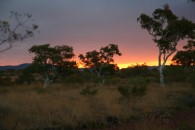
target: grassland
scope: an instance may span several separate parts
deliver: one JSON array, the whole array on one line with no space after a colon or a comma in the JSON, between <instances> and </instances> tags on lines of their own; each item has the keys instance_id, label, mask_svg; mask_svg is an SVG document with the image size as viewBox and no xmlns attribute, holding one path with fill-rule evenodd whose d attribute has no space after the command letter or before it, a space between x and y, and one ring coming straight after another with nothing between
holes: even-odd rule
<instances>
[{"instance_id":1,"label":"grassland","mask_svg":"<svg viewBox=\"0 0 195 130\"><path fill-rule=\"evenodd\" d=\"M129 122L138 122L146 116L150 121L155 120L156 117L166 124L170 118L170 114L192 108L195 106L195 90L194 86L188 83L179 83L175 82L167 85L164 88L160 87L158 83L152 82L144 83L146 87L146 91L144 95L140 96L135 96L131 95L127 97L123 96L118 90L119 85L130 87L133 81L129 79L117 82L115 78L115 82L100 86L94 83L73 83L71 84L67 83L52 84L46 89L42 89L42 84L36 83L29 85L15 85L0 87L0 129L14 129L18 130L25 129L48 129L61 130L84 129L100 129ZM96 94L89 95L81 94L81 91L86 88L90 88L98 90ZM140 129L146 128L148 127L140 125ZM136 81L140 83L142 81ZM194 126L189 126L193 128Z\"/></svg>"}]
</instances>

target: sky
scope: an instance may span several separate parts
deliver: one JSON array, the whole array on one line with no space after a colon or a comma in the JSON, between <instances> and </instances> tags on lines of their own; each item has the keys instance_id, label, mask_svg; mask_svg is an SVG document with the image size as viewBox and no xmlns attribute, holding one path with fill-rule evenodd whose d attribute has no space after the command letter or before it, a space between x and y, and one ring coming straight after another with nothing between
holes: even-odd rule
<instances>
[{"instance_id":1,"label":"sky","mask_svg":"<svg viewBox=\"0 0 195 130\"><path fill-rule=\"evenodd\" d=\"M15 43L12 49L0 54L0 65L16 65L24 63L31 63L34 55L28 53L28 49L32 46L50 43L51 46L62 45L68 45L73 47L76 55L75 60L79 61L77 57L80 54L84 54L89 51L98 50L102 47L106 46L109 44L117 44L123 56L118 56L114 57L116 63L121 67L126 67L138 63L140 64L145 63L148 65L157 65L158 50L156 46L148 32L140 27L140 23L137 20L141 13L151 15L156 8L162 8L164 4L168 3L171 9L177 16L181 17L183 16L192 21L195 22L195 3L189 3L188 0L0 0L0 20L12 20L10 17L10 11L16 11L19 13L30 13L34 17L32 22L38 24L40 32L33 37L24 41ZM181 49L185 41L179 43L178 49Z\"/></svg>"}]
</instances>

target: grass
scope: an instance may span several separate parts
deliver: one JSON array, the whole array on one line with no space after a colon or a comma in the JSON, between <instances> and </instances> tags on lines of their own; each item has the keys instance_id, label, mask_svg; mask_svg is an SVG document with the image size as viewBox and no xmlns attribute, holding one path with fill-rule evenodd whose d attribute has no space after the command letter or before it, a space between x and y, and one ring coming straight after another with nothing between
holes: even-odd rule
<instances>
[{"instance_id":1,"label":"grass","mask_svg":"<svg viewBox=\"0 0 195 130\"><path fill-rule=\"evenodd\" d=\"M85 96L79 93L90 84L85 84L80 85L76 84L53 84L43 91L41 84L35 84L27 86L20 86L0 87L0 129L44 129L48 128L73 129L84 128L82 129L93 128L99 128L107 126L111 124L119 124L123 122L127 122L139 118L143 114L148 113L155 112L159 110L166 111L173 111L177 110L181 103L181 108L188 107L192 107L185 104L182 104L181 101L185 101L185 97L190 98L184 94L189 93L193 98L194 94L194 89L189 84L185 83L175 83L170 86L167 86L161 89L158 84L154 83L149 83L146 87L147 89L146 94L142 96L138 97L131 97L127 99L125 98L118 92L117 85L113 85L99 86L98 91L99 92L92 96ZM93 84L97 89L97 85L91 83L90 86L93 87ZM175 105L177 108L174 108Z\"/></svg>"}]
</instances>

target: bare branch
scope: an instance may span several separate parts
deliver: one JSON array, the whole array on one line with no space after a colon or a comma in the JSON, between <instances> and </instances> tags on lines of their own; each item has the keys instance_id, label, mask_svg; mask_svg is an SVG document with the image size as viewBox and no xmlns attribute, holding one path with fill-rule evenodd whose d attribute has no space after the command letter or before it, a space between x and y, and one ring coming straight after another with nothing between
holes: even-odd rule
<instances>
[{"instance_id":1,"label":"bare branch","mask_svg":"<svg viewBox=\"0 0 195 130\"><path fill-rule=\"evenodd\" d=\"M38 26L34 24L31 25L33 26L29 26L25 25L31 20L32 15L28 14L23 15L19 14L16 12L12 11L11 14L11 16L13 16L17 23L16 25L11 27L12 26L8 24L10 23L6 21L0 21L0 46L4 45L8 45L8 47L4 49L0 50L0 53L2 53L12 48L12 44L13 44L18 41L21 41L25 39L29 38L33 36L34 32L38 30ZM19 18L21 17L25 18L22 20ZM16 31L19 30L20 32L20 33Z\"/></svg>"}]
</instances>

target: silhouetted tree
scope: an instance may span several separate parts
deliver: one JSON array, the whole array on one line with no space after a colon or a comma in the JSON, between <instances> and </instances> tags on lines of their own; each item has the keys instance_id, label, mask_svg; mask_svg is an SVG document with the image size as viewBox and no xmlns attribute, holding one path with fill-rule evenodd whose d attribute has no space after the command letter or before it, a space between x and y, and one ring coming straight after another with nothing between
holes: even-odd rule
<instances>
[{"instance_id":1,"label":"silhouetted tree","mask_svg":"<svg viewBox=\"0 0 195 130\"><path fill-rule=\"evenodd\" d=\"M185 50L179 51L178 51L174 57L172 59L173 63L177 65L181 65L185 67L194 66L195 66L195 41L191 40L189 40L187 45L183 47Z\"/></svg>"},{"instance_id":2,"label":"silhouetted tree","mask_svg":"<svg viewBox=\"0 0 195 130\"><path fill-rule=\"evenodd\" d=\"M104 76L113 73L113 71L118 69L118 67L115 63L114 65L114 58L113 60L114 55L118 55L121 56L121 54L118 48L118 45L112 44L107 45L109 46L103 47L99 50L101 51L96 51L96 50L89 52L88 51L85 55L81 54L80 53L79 57L82 63L86 68L90 68L90 70L96 74L98 78L98 79L102 79L100 83L103 84L104 84L105 81Z\"/></svg>"},{"instance_id":3,"label":"silhouetted tree","mask_svg":"<svg viewBox=\"0 0 195 130\"><path fill-rule=\"evenodd\" d=\"M44 80L44 86L42 87L46 88L49 84L55 80L59 71L62 71L62 68L68 68L66 69L76 68L77 66L76 62L72 60L74 56L75 56L73 52L73 48L65 45L61 46L50 47L49 43L44 45L38 45L32 46L29 50L30 53L34 53L35 55L35 57L33 59L33 63L38 73L42 75Z\"/></svg>"},{"instance_id":4,"label":"silhouetted tree","mask_svg":"<svg viewBox=\"0 0 195 130\"><path fill-rule=\"evenodd\" d=\"M38 25L35 24L29 25L29 21L31 20L32 16L31 14L26 14L22 15L16 12L12 11L11 14L11 16L15 18L16 23L15 25L11 25L12 21L11 22L4 20L0 20L0 44L1 50L0 48L0 53L4 52L12 48L13 44L17 42L17 41L21 41L28 38L33 36L35 31L39 30L38 29Z\"/></svg>"},{"instance_id":5,"label":"silhouetted tree","mask_svg":"<svg viewBox=\"0 0 195 130\"><path fill-rule=\"evenodd\" d=\"M163 70L168 59L176 50L176 47L179 41L190 37L190 38L194 38L195 28L195 24L191 21L190 21L183 17L182 18L178 18L170 9L168 5L165 5L163 9L157 9L153 12L152 16L149 16L145 14L141 14L139 18L137 19L140 23L142 28L147 30L149 33L153 38L153 40L158 48L159 51L158 58L159 67L160 81L161 86L164 86L164 81Z\"/></svg>"}]
</instances>

